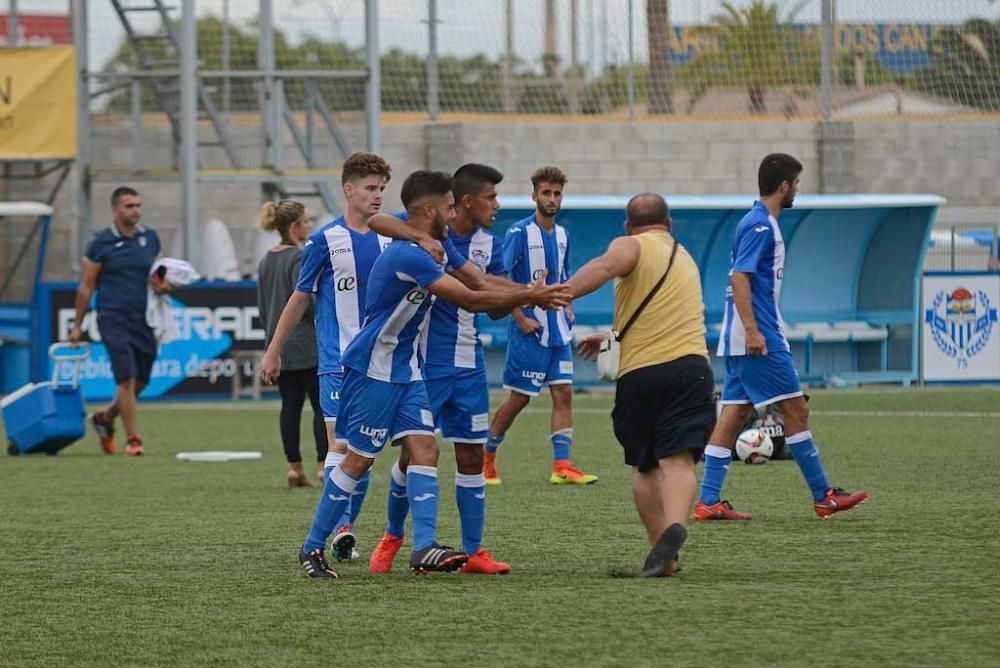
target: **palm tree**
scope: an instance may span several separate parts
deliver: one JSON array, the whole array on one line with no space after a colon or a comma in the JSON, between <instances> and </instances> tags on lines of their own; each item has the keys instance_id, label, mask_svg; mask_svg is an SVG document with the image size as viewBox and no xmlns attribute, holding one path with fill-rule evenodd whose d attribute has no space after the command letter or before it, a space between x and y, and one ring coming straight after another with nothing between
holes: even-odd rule
<instances>
[{"instance_id":1,"label":"palm tree","mask_svg":"<svg viewBox=\"0 0 1000 668\"><path fill-rule=\"evenodd\" d=\"M914 77L916 87L954 100L964 104L994 111L1000 109L1000 22L991 22L985 19L971 19L958 28L949 28L942 30L931 44L931 50L935 55L934 64Z\"/></svg>"},{"instance_id":2,"label":"palm tree","mask_svg":"<svg viewBox=\"0 0 1000 668\"><path fill-rule=\"evenodd\" d=\"M646 11L648 47L650 60L648 99L648 113L653 114L672 114L674 110L673 105L673 73L670 49L670 37L672 30L669 11L669 0L647 0Z\"/></svg>"},{"instance_id":3,"label":"palm tree","mask_svg":"<svg viewBox=\"0 0 1000 668\"><path fill-rule=\"evenodd\" d=\"M781 85L818 82L819 72L819 56L818 39L807 43L791 23L809 0L801 0L781 18L779 4L756 0L745 8L735 8L731 2L722 2L723 13L713 16L714 26L703 29L705 35L718 41L719 51L700 54L683 71L683 79L692 89L692 103L703 95L709 87L738 85L746 87L752 113L766 112L766 93L768 88Z\"/></svg>"}]
</instances>

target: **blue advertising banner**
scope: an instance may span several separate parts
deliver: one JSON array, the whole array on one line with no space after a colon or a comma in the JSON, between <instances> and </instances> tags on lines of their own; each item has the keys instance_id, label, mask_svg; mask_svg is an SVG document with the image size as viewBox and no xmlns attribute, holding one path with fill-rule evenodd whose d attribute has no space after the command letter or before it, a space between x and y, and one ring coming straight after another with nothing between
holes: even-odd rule
<instances>
[{"instance_id":1,"label":"blue advertising banner","mask_svg":"<svg viewBox=\"0 0 1000 668\"><path fill-rule=\"evenodd\" d=\"M940 24L896 23L842 23L835 26L835 42L841 50L871 55L884 67L891 72L905 74L931 64L933 59L932 43L940 32L953 26ZM711 26L673 26L674 37L670 43L671 59L675 65L685 65L701 54L721 51L723 39ZM821 26L817 24L794 24L793 28L804 38L819 41L821 37Z\"/></svg>"},{"instance_id":2,"label":"blue advertising banner","mask_svg":"<svg viewBox=\"0 0 1000 668\"><path fill-rule=\"evenodd\" d=\"M203 283L175 290L171 295L173 316L179 332L178 339L161 345L149 385L143 393L144 398L170 396L228 394L238 373L248 380L255 371L252 360L245 357L234 359L233 353L246 350L264 350L265 335L258 315L256 283L248 281L233 283ZM40 350L46 350L50 342L66 341L73 323L76 283L50 283L41 285L38 303ZM94 311L89 309L82 324L83 336L93 342L91 357L81 368L81 385L87 401L109 399L114 395L115 384L106 349L102 345ZM36 377L51 377L52 369L48 359L39 359Z\"/></svg>"}]
</instances>

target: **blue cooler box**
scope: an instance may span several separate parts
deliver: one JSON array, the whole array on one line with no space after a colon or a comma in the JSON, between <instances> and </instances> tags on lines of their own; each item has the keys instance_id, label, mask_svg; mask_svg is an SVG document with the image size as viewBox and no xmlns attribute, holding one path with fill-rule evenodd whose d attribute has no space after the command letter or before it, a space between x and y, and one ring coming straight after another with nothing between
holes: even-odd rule
<instances>
[{"instance_id":1,"label":"blue cooler box","mask_svg":"<svg viewBox=\"0 0 1000 668\"><path fill-rule=\"evenodd\" d=\"M85 431L85 408L82 393L78 383L79 363L89 356L89 348L68 348L74 352L69 355L59 355L58 351L67 349L65 345L56 344L50 351L50 356L56 362L52 381L26 385L0 401L3 416L5 433L10 443L8 454L15 454L44 452L52 455L81 438ZM73 369L72 379L69 383L59 375L62 364L71 364Z\"/></svg>"}]
</instances>

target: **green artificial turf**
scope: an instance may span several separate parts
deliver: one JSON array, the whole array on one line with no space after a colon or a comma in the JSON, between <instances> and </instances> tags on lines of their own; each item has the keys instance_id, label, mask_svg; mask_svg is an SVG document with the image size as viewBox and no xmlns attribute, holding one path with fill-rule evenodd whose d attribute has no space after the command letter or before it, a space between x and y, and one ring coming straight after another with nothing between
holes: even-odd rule
<instances>
[{"instance_id":1,"label":"green artificial turf","mask_svg":"<svg viewBox=\"0 0 1000 668\"><path fill-rule=\"evenodd\" d=\"M1000 660L998 555L1000 502L996 487L1000 422L1000 391L964 390L821 392L812 396L812 427L833 484L872 490L869 504L826 522L814 517L807 489L792 461L733 467L722 496L755 516L751 522L694 524L681 556L683 571L674 579L634 579L648 548L630 497L627 469L612 435L607 395L576 396L574 462L602 479L588 488L549 485L548 397L537 398L515 424L499 454L502 486L489 488L485 547L514 568L510 576L412 575L405 569L406 546L390 576L369 576L366 559L383 530L390 450L381 456L357 532L363 561L339 565L340 581L310 580L298 569L296 554L310 524L318 489L287 489L277 426L277 403L141 404L140 421L148 455L137 459L101 455L93 434L56 456L5 457L0 464L0 664L20 666L99 665L657 665L661 666L846 665L994 665ZM442 447L440 540L460 546L453 486L454 458ZM262 462L179 463L177 451L219 449L264 451ZM304 427L304 452L314 452Z\"/></svg>"}]
</instances>

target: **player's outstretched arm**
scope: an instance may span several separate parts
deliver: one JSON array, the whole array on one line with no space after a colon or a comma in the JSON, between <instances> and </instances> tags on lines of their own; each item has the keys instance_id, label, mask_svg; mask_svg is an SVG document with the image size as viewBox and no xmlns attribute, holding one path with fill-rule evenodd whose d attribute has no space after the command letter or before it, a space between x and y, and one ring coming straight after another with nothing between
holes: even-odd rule
<instances>
[{"instance_id":1,"label":"player's outstretched arm","mask_svg":"<svg viewBox=\"0 0 1000 668\"><path fill-rule=\"evenodd\" d=\"M467 287L472 290L517 290L523 288L523 284L516 283L502 276L484 273L477 268L474 263L468 262L459 269L450 273L457 278ZM514 309L487 310L490 319L496 320L505 316Z\"/></svg>"},{"instance_id":2,"label":"player's outstretched arm","mask_svg":"<svg viewBox=\"0 0 1000 668\"><path fill-rule=\"evenodd\" d=\"M566 286L561 284L551 285L544 285L544 276L529 285L522 285L513 290L498 290L486 289L479 291L470 290L459 281L450 275L445 275L426 286L431 293L468 311L475 312L495 311L502 309L510 310L519 305L528 305L551 309L562 307L569 303L570 294Z\"/></svg>"},{"instance_id":3,"label":"player's outstretched arm","mask_svg":"<svg viewBox=\"0 0 1000 668\"><path fill-rule=\"evenodd\" d=\"M458 269L450 271L451 275L458 279L461 283L471 290L484 290L487 286L487 275L477 268L473 262L467 262Z\"/></svg>"},{"instance_id":4,"label":"player's outstretched arm","mask_svg":"<svg viewBox=\"0 0 1000 668\"><path fill-rule=\"evenodd\" d=\"M283 309L271 341L260 365L259 375L264 384L271 384L280 374L280 353L291 333L302 319L310 304L311 295L295 289Z\"/></svg>"},{"instance_id":5,"label":"player's outstretched arm","mask_svg":"<svg viewBox=\"0 0 1000 668\"><path fill-rule=\"evenodd\" d=\"M638 240L628 237L619 237L612 241L607 251L602 255L588 262L568 280L566 284L570 289L573 295L573 299L577 299L595 291L613 278L625 276L634 270L638 262L640 251Z\"/></svg>"},{"instance_id":6,"label":"player's outstretched arm","mask_svg":"<svg viewBox=\"0 0 1000 668\"><path fill-rule=\"evenodd\" d=\"M445 253L441 243L429 234L411 226L394 216L387 214L376 214L368 219L367 223L370 228L378 234L398 240L410 241L416 243L433 257L436 263L444 262Z\"/></svg>"}]
</instances>

